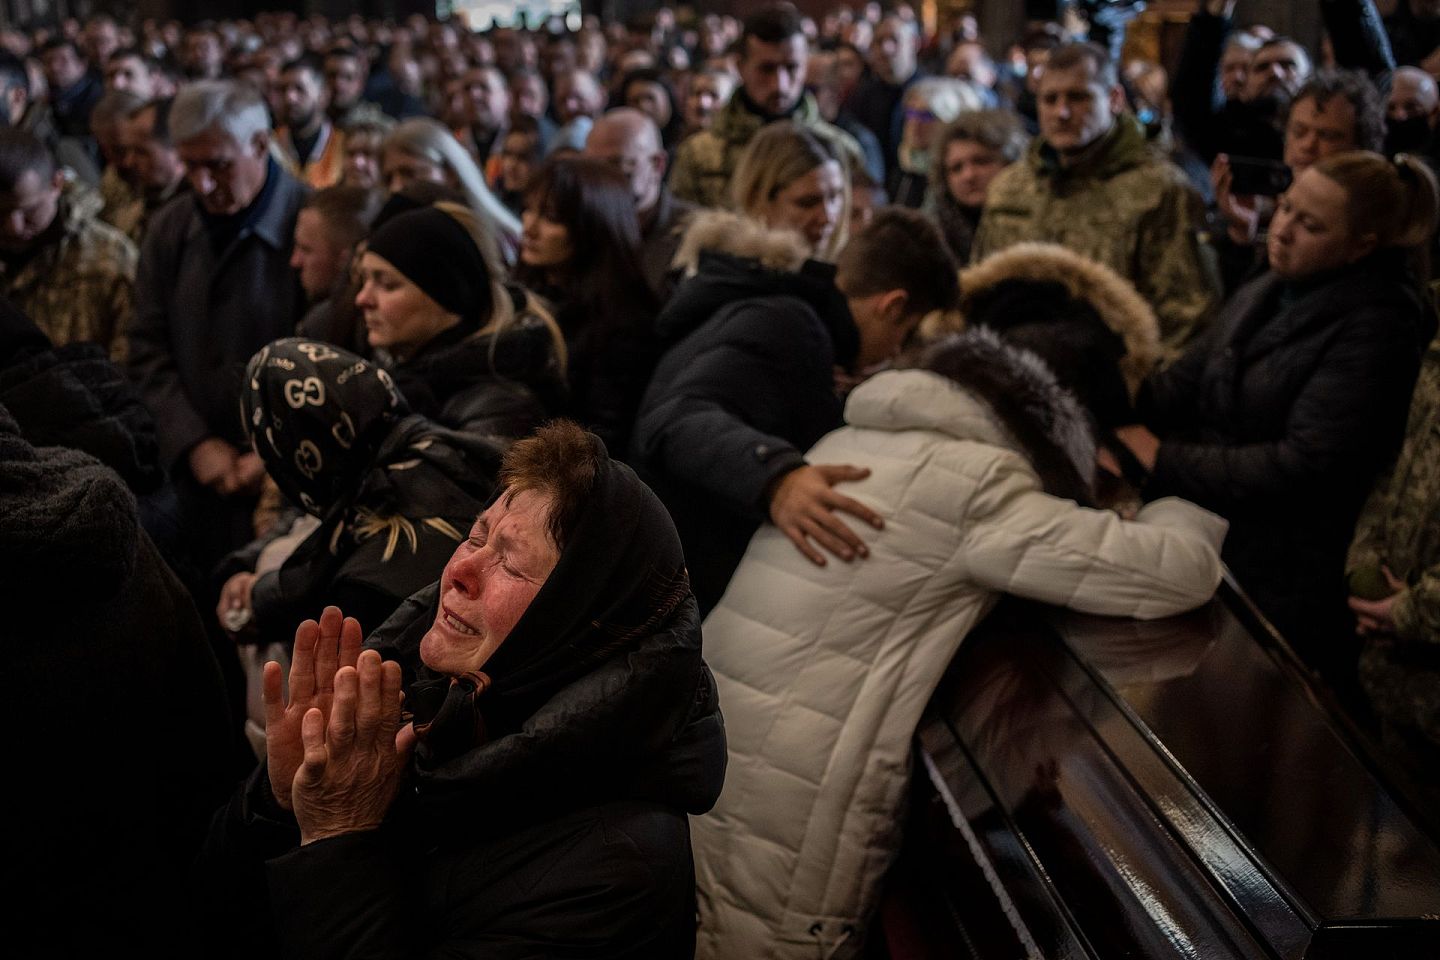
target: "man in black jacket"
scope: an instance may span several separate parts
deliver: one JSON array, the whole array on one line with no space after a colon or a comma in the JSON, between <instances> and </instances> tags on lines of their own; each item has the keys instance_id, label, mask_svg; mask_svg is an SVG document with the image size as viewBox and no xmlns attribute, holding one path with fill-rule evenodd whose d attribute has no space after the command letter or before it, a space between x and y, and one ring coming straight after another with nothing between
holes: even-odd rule
<instances>
[{"instance_id":1,"label":"man in black jacket","mask_svg":"<svg viewBox=\"0 0 1440 960\"><path fill-rule=\"evenodd\" d=\"M696 275L684 283L659 320L660 334L678 341L661 360L641 406L632 447L635 463L676 519L700 610L707 613L720 599L756 528L770 519L816 564L826 564L826 551L847 561L867 554L864 542L835 513L842 510L877 528L883 520L865 505L832 489L835 484L865 478L864 466L806 463L805 450L842 422L842 388L892 357L925 313L952 308L958 295L955 265L936 227L916 211L886 209L846 247L838 268L792 256L788 273L760 265L776 238L725 215L699 216L687 236L686 246L705 245Z\"/></svg>"},{"instance_id":2,"label":"man in black jacket","mask_svg":"<svg viewBox=\"0 0 1440 960\"><path fill-rule=\"evenodd\" d=\"M265 470L258 457L247 449L237 411L244 366L260 346L292 333L303 308L303 292L289 264L297 215L308 191L269 157L269 114L261 97L247 86L225 81L202 81L183 88L171 107L168 125L193 191L171 201L151 219L137 270L129 368L157 422L161 452L180 489L183 516L193 520L198 562L212 562L251 539L250 514Z\"/></svg>"}]
</instances>

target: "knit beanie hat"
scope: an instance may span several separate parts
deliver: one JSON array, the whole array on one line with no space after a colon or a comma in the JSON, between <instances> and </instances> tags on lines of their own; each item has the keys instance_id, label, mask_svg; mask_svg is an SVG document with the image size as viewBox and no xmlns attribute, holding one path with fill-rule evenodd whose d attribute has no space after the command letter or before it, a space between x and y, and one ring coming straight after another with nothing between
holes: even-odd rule
<instances>
[{"instance_id":1,"label":"knit beanie hat","mask_svg":"<svg viewBox=\"0 0 1440 960\"><path fill-rule=\"evenodd\" d=\"M447 311L457 314L464 320L473 321L488 310L492 295L490 270L480 250L467 229L454 217L435 207L427 207L395 215L377 229L368 240L367 251L382 257Z\"/></svg>"}]
</instances>

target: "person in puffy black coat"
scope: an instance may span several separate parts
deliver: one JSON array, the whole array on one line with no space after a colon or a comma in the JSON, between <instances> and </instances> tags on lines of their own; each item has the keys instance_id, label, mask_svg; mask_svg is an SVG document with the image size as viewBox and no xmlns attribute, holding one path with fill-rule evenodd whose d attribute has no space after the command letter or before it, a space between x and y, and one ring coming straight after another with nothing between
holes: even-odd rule
<instances>
[{"instance_id":1,"label":"person in puffy black coat","mask_svg":"<svg viewBox=\"0 0 1440 960\"><path fill-rule=\"evenodd\" d=\"M0 593L7 613L3 636L5 664L0 686L12 783L0 803L4 856L5 918L12 933L12 950L64 959L114 955L166 958L196 956L186 909L187 869L205 834L206 818L233 785L238 751L221 674L189 596L140 528L134 499L116 473L79 451L31 446L4 406L0 408ZM164 741L165 751L144 745Z\"/></svg>"},{"instance_id":2,"label":"person in puffy black coat","mask_svg":"<svg viewBox=\"0 0 1440 960\"><path fill-rule=\"evenodd\" d=\"M723 779L726 746L713 680L701 657L699 621L674 528L660 503L628 468L608 458L601 442L572 423L558 420L514 445L505 457L501 492L479 518L435 585L413 597L361 647L361 626L334 607L298 630L286 704L277 664L266 675L268 759L217 818L206 866L228 876L236 890L268 893L269 904L244 908L249 926L216 931L229 946L255 931L254 917L274 916L274 935L285 955L306 957L683 958L694 952L695 900L687 814L701 814L715 802ZM412 722L401 728L401 687Z\"/></svg>"},{"instance_id":3,"label":"person in puffy black coat","mask_svg":"<svg viewBox=\"0 0 1440 960\"><path fill-rule=\"evenodd\" d=\"M363 283L355 302L362 312L369 346L392 361L391 372L412 410L448 428L488 440L514 440L559 410L565 398L565 346L554 320L525 291L498 284L475 218L464 207L444 202L391 216L371 235L359 262Z\"/></svg>"},{"instance_id":4,"label":"person in puffy black coat","mask_svg":"<svg viewBox=\"0 0 1440 960\"><path fill-rule=\"evenodd\" d=\"M1238 290L1207 332L1176 364L1151 379L1142 390L1138 410L1145 425L1119 431L1138 459L1152 470L1146 496L1179 495L1220 513L1232 522L1223 557L1259 607L1320 671L1339 678L1353 674L1354 642L1348 642L1343 577L1346 549L1362 504L1377 474L1398 451L1423 349L1435 332L1435 320L1404 265L1405 252L1429 238L1436 219L1435 179L1417 160L1401 158L1396 164L1373 153L1349 152L1324 159L1301 175L1281 200L1269 237L1270 271Z\"/></svg>"},{"instance_id":5,"label":"person in puffy black coat","mask_svg":"<svg viewBox=\"0 0 1440 960\"><path fill-rule=\"evenodd\" d=\"M807 465L802 452L842 422L842 387L860 374L890 359L926 313L953 308L958 291L954 261L934 225L916 212L889 207L846 247L838 269L807 258L810 250L799 232L769 229L752 220L726 214L703 214L692 221L678 259L691 261L695 274L683 284L658 321L661 335L675 342L660 362L643 401L632 448L637 468L666 503L679 529L702 613L717 604L754 531L768 516L815 562L827 562L816 544L847 561L866 552L863 543L832 511L839 508L873 525L880 519L865 506L832 490L834 483L864 478L864 468L846 465Z\"/></svg>"}]
</instances>

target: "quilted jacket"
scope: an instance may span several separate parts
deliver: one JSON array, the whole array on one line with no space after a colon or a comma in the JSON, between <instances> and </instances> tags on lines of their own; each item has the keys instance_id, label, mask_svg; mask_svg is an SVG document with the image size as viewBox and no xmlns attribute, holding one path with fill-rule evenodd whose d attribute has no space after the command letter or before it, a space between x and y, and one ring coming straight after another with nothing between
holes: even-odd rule
<instances>
[{"instance_id":1,"label":"quilted jacket","mask_svg":"<svg viewBox=\"0 0 1440 960\"><path fill-rule=\"evenodd\" d=\"M823 438L807 455L811 461L869 466L870 478L841 488L884 516L885 530L866 534L872 556L862 561L814 566L772 526L761 526L720 604L704 623L706 657L715 673L726 718L730 758L726 784L715 810L692 823L701 919L698 959L859 957L880 882L898 845L897 822L908 782L909 743L924 707L960 642L1004 591L1097 614L1156 619L1207 602L1222 575L1218 552L1225 521L1181 499L1148 504L1133 522L1044 492L1041 477L984 398L933 372L910 370L881 373L853 390L845 409L847 425ZM1036 375L1019 363L1017 377Z\"/></svg>"}]
</instances>

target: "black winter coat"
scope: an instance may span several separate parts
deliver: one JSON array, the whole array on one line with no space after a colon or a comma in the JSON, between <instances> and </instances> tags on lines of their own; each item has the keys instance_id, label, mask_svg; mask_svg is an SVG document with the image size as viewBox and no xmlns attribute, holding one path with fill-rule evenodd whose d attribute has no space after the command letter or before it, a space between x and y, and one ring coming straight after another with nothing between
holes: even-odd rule
<instances>
[{"instance_id":1,"label":"black winter coat","mask_svg":"<svg viewBox=\"0 0 1440 960\"><path fill-rule=\"evenodd\" d=\"M596 958L687 958L694 952L695 901L687 815L705 813L720 794L726 751L714 683L700 656L700 619L689 601L634 648L616 655L557 694L514 731L478 746L471 781L439 783L423 780L406 789L381 830L326 839L300 849L294 821L275 807L263 766L217 819L208 863L245 866L269 858L254 884L268 893L283 955L318 960L347 957ZM434 613L434 587L412 597L367 643L406 667L407 681ZM228 945L245 931L223 930L216 933Z\"/></svg>"},{"instance_id":2,"label":"black winter coat","mask_svg":"<svg viewBox=\"0 0 1440 960\"><path fill-rule=\"evenodd\" d=\"M684 284L658 320L660 336L677 341L661 359L641 406L632 449L635 468L667 506L681 536L693 588L703 613L719 601L754 532L768 515L767 491L780 476L804 464L803 452L842 422L842 405L834 386L834 367L850 367L859 351L858 333L843 298L833 285L834 268L810 260L795 274L767 270L754 261L714 252L701 254L698 273Z\"/></svg>"},{"instance_id":3,"label":"black winter coat","mask_svg":"<svg viewBox=\"0 0 1440 960\"><path fill-rule=\"evenodd\" d=\"M558 413L566 391L548 329L539 320L523 317L499 335L479 335L462 327L454 327L433 339L414 357L392 369L396 383L412 410L445 427L484 440L514 440L526 435L547 418Z\"/></svg>"},{"instance_id":4,"label":"black winter coat","mask_svg":"<svg viewBox=\"0 0 1440 960\"><path fill-rule=\"evenodd\" d=\"M1271 272L1240 288L1208 330L1175 365L1148 381L1139 401L1142 420L1163 439L1147 495L1177 494L1222 514L1232 523L1222 555L1243 587L1296 646L1318 645L1345 626L1343 565L1358 513L1377 474L1398 450L1424 345L1434 333L1434 321L1406 279L1373 258L1291 290Z\"/></svg>"},{"instance_id":5,"label":"black winter coat","mask_svg":"<svg viewBox=\"0 0 1440 960\"><path fill-rule=\"evenodd\" d=\"M140 530L134 500L117 475L81 452L33 448L0 405L0 597L6 610L0 692L11 786L0 799L6 920L13 954L82 959L99 956L189 957L198 955L189 939L188 867L203 838L208 815L233 786L236 738L221 675L190 597Z\"/></svg>"}]
</instances>

